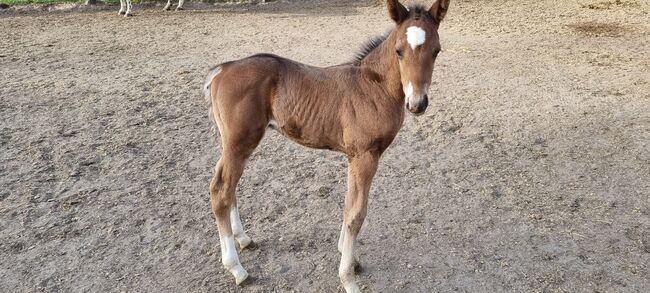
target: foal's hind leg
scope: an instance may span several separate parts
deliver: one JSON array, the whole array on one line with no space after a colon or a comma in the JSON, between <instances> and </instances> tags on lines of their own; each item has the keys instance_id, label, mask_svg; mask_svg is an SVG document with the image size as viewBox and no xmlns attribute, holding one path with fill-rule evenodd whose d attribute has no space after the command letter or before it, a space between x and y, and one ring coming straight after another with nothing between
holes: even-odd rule
<instances>
[{"instance_id":1,"label":"foal's hind leg","mask_svg":"<svg viewBox=\"0 0 650 293\"><path fill-rule=\"evenodd\" d=\"M235 194L236 187L243 172L246 161L259 142L264 133L264 127L251 129L242 129L234 134L225 133L222 130L223 152L216 166L215 174L210 184L211 205L218 226L221 248L223 265L235 278L237 284L241 283L248 277L248 273L242 267L238 257L235 245L235 238L242 248L250 244L250 238L244 233L239 216Z\"/></svg>"},{"instance_id":2,"label":"foal's hind leg","mask_svg":"<svg viewBox=\"0 0 650 293\"><path fill-rule=\"evenodd\" d=\"M234 275L237 284L241 283L248 277L248 273L244 270L239 261L234 240L229 216L229 212L234 205L235 197L234 190L243 169L243 162L239 162L223 155L218 162L216 167L215 174L210 184L211 203L213 212L215 216L219 234L221 251L222 263L227 270Z\"/></svg>"}]
</instances>

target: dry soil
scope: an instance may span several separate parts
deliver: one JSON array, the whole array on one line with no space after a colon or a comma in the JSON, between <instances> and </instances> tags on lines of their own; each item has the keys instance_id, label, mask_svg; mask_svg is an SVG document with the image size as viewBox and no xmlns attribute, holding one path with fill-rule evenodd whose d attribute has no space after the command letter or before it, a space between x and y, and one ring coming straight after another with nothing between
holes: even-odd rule
<instances>
[{"instance_id":1,"label":"dry soil","mask_svg":"<svg viewBox=\"0 0 650 293\"><path fill-rule=\"evenodd\" d=\"M210 209L207 186L220 151L212 132L200 88L209 66L261 52L270 52L322 67L348 61L365 40L392 28L383 6L361 1L305 1L231 6L188 5L186 12L162 12L160 7L136 7L136 17L118 17L116 6L105 9L7 9L0 12L0 292L62 291L67 292L335 292L340 289L337 273L339 254L336 248L346 176L346 158L336 153L305 149L269 131L247 167L237 192L245 226L258 246L239 255L254 279L240 288L221 267L217 234ZM407 117L403 129L384 156L372 188L369 215L358 250L364 269L357 277L365 292L650 292L650 9L647 1L504 1L453 1L441 31L443 49L434 71L429 110L423 117Z\"/></svg>"}]
</instances>

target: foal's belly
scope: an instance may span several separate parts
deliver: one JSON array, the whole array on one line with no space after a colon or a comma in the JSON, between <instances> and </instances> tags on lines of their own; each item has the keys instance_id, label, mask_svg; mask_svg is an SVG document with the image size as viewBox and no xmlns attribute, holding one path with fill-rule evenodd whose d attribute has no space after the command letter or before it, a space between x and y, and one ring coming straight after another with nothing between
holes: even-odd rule
<instances>
[{"instance_id":1,"label":"foal's belly","mask_svg":"<svg viewBox=\"0 0 650 293\"><path fill-rule=\"evenodd\" d=\"M273 129L279 132L284 136L297 143L307 147L318 149L325 149L339 151L343 151L341 139L339 139L340 135L335 123L324 123L318 120L306 122L299 121L296 117L290 117L283 119L278 117L270 120L269 124L269 128Z\"/></svg>"}]
</instances>

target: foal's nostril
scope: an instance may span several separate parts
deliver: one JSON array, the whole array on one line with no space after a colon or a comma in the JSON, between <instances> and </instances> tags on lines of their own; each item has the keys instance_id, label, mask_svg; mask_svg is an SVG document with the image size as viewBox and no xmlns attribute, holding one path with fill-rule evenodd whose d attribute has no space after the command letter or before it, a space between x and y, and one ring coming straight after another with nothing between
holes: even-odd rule
<instances>
[{"instance_id":1,"label":"foal's nostril","mask_svg":"<svg viewBox=\"0 0 650 293\"><path fill-rule=\"evenodd\" d=\"M419 104L415 112L415 113L420 114L424 112L426 110L427 106L425 103L421 103L423 104Z\"/></svg>"},{"instance_id":2,"label":"foal's nostril","mask_svg":"<svg viewBox=\"0 0 650 293\"><path fill-rule=\"evenodd\" d=\"M414 107L411 109L409 109L411 112L418 115L424 113L428 106L428 98L425 96L423 100Z\"/></svg>"}]
</instances>

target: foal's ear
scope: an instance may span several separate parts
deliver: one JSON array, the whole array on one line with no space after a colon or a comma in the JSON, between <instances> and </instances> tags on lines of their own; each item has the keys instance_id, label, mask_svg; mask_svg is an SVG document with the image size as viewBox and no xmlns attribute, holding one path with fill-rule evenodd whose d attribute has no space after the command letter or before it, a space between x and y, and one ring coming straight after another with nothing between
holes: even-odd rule
<instances>
[{"instance_id":1,"label":"foal's ear","mask_svg":"<svg viewBox=\"0 0 650 293\"><path fill-rule=\"evenodd\" d=\"M449 5L450 0L437 0L431 7L429 11L430 15L436 20L438 24L443 20L447 12Z\"/></svg>"},{"instance_id":2,"label":"foal's ear","mask_svg":"<svg viewBox=\"0 0 650 293\"><path fill-rule=\"evenodd\" d=\"M397 23L399 23L406 19L408 15L408 10L397 0L388 0L387 3L388 8L391 19L392 19Z\"/></svg>"}]
</instances>

